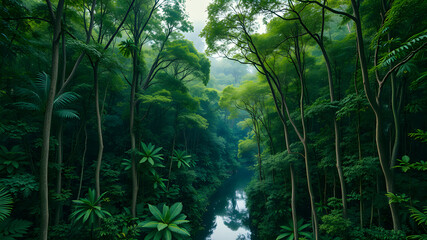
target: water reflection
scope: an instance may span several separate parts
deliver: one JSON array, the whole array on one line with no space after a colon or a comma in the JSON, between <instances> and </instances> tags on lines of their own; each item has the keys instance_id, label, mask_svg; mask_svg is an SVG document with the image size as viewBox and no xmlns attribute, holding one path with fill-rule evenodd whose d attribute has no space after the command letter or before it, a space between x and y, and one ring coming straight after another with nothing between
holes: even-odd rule
<instances>
[{"instance_id":1,"label":"water reflection","mask_svg":"<svg viewBox=\"0 0 427 240\"><path fill-rule=\"evenodd\" d=\"M204 230L195 238L198 240L247 240L251 239L251 233L248 224L248 212L246 206L246 196L244 189L249 182L251 177L251 172L245 169L241 169L229 179L218 189L217 193L212 196L210 205L204 219Z\"/></svg>"}]
</instances>

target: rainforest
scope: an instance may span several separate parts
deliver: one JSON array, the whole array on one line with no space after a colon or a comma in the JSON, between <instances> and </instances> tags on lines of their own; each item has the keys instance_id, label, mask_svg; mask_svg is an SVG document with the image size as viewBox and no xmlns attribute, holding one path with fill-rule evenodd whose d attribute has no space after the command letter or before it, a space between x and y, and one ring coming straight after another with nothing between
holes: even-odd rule
<instances>
[{"instance_id":1,"label":"rainforest","mask_svg":"<svg viewBox=\"0 0 427 240\"><path fill-rule=\"evenodd\" d=\"M427 0L61 0L0 0L0 236L2 240L47 239L242 240L372 240L427 239Z\"/></svg>"}]
</instances>

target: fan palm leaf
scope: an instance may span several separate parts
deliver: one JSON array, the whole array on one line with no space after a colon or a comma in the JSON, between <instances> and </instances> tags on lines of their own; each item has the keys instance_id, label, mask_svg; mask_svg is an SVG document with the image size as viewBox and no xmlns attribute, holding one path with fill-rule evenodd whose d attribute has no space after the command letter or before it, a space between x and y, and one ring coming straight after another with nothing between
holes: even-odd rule
<instances>
[{"instance_id":1,"label":"fan palm leaf","mask_svg":"<svg viewBox=\"0 0 427 240\"><path fill-rule=\"evenodd\" d=\"M54 101L54 110L57 110L65 108L68 105L76 101L81 96L76 93L72 92L66 92L56 97Z\"/></svg>"},{"instance_id":2,"label":"fan palm leaf","mask_svg":"<svg viewBox=\"0 0 427 240\"><path fill-rule=\"evenodd\" d=\"M50 87L51 80L49 75L44 72L42 72L38 74L35 82L34 83L35 87L39 90L40 90L42 94L41 95L45 97L48 95Z\"/></svg>"},{"instance_id":3,"label":"fan palm leaf","mask_svg":"<svg viewBox=\"0 0 427 240\"><path fill-rule=\"evenodd\" d=\"M0 189L0 222L6 219L10 214L12 210L12 205L13 201L11 196L9 192L7 192L4 188Z\"/></svg>"},{"instance_id":4,"label":"fan palm leaf","mask_svg":"<svg viewBox=\"0 0 427 240\"><path fill-rule=\"evenodd\" d=\"M79 116L77 111L69 109L61 109L54 112L55 116L60 117L58 118L69 119L79 119Z\"/></svg>"},{"instance_id":5,"label":"fan palm leaf","mask_svg":"<svg viewBox=\"0 0 427 240\"><path fill-rule=\"evenodd\" d=\"M24 99L24 101L17 102L12 105L22 109L39 112L44 112L51 80L49 76L43 72L39 73L35 81L30 83L33 89L21 88L17 88L15 92L16 95ZM54 110L54 115L60 118L73 119L79 119L79 116L76 110L69 109L70 105L71 104L79 99L80 95L74 92L65 92L55 98L53 106Z\"/></svg>"}]
</instances>

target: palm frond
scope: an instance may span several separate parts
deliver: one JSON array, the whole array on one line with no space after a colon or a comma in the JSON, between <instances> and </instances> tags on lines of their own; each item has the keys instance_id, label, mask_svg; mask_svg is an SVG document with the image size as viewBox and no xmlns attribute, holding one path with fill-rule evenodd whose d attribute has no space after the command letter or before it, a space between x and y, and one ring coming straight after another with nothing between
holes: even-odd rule
<instances>
[{"instance_id":1,"label":"palm frond","mask_svg":"<svg viewBox=\"0 0 427 240\"><path fill-rule=\"evenodd\" d=\"M35 91L27 88L23 88L17 87L14 90L14 94L19 97L22 98L29 99L35 102L41 103L42 101L39 94Z\"/></svg>"},{"instance_id":2,"label":"palm frond","mask_svg":"<svg viewBox=\"0 0 427 240\"><path fill-rule=\"evenodd\" d=\"M18 219L10 220L10 219L3 222L0 225L0 239L9 239L7 240L21 239L27 233L29 229L32 224L32 222L24 220Z\"/></svg>"},{"instance_id":3,"label":"palm frond","mask_svg":"<svg viewBox=\"0 0 427 240\"><path fill-rule=\"evenodd\" d=\"M64 119L80 119L80 118L77 111L69 109L59 109L61 110L57 110L53 113L58 117Z\"/></svg>"},{"instance_id":4,"label":"palm frond","mask_svg":"<svg viewBox=\"0 0 427 240\"><path fill-rule=\"evenodd\" d=\"M10 193L3 189L0 189L0 222L6 219L10 214L12 210L12 206L13 200L10 194Z\"/></svg>"},{"instance_id":5,"label":"palm frond","mask_svg":"<svg viewBox=\"0 0 427 240\"><path fill-rule=\"evenodd\" d=\"M35 82L35 87L36 85L37 89L41 90L45 97L46 96L47 96L49 92L50 88L50 84L51 80L49 75L44 72L40 72L42 73L39 73Z\"/></svg>"},{"instance_id":6,"label":"palm frond","mask_svg":"<svg viewBox=\"0 0 427 240\"><path fill-rule=\"evenodd\" d=\"M69 104L75 101L81 96L76 93L72 92L65 92L57 97L54 101L54 109L57 110L61 109L65 107Z\"/></svg>"},{"instance_id":7,"label":"palm frond","mask_svg":"<svg viewBox=\"0 0 427 240\"><path fill-rule=\"evenodd\" d=\"M423 210L424 210L423 212L413 207L409 207L409 210L411 214L410 216L419 224L422 225L427 225L427 206L424 206Z\"/></svg>"},{"instance_id":8,"label":"palm frond","mask_svg":"<svg viewBox=\"0 0 427 240\"><path fill-rule=\"evenodd\" d=\"M33 111L39 111L41 110L40 105L34 104L36 103L26 102L15 102L17 103L13 103L12 105L20 109L23 109Z\"/></svg>"}]
</instances>

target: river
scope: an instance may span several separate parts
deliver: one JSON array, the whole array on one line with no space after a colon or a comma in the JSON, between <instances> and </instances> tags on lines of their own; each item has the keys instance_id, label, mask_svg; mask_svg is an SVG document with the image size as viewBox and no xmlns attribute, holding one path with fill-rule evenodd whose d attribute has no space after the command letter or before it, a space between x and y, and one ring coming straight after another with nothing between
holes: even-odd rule
<instances>
[{"instance_id":1,"label":"river","mask_svg":"<svg viewBox=\"0 0 427 240\"><path fill-rule=\"evenodd\" d=\"M251 240L251 232L249 226L249 214L246 205L246 200L247 198L244 190L253 175L251 171L242 168L238 170L218 188L217 192L210 198L210 204L203 220L204 231L202 231L196 236L195 240Z\"/></svg>"}]
</instances>

